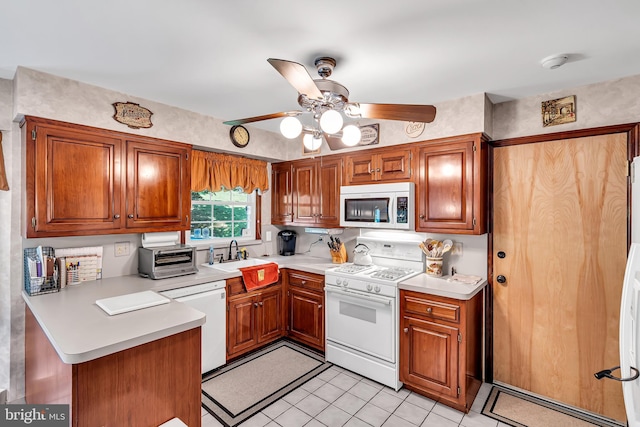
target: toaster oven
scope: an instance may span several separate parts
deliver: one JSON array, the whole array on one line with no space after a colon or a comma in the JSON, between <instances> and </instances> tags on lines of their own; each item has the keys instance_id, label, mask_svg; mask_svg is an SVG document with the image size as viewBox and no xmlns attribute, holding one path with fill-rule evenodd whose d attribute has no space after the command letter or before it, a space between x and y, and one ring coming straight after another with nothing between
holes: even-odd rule
<instances>
[{"instance_id":1,"label":"toaster oven","mask_svg":"<svg viewBox=\"0 0 640 427\"><path fill-rule=\"evenodd\" d=\"M170 246L145 248L140 246L138 256L138 271L140 276L155 279L161 279L191 274L195 274L198 270L196 266L196 248L186 245L183 244Z\"/></svg>"}]
</instances>

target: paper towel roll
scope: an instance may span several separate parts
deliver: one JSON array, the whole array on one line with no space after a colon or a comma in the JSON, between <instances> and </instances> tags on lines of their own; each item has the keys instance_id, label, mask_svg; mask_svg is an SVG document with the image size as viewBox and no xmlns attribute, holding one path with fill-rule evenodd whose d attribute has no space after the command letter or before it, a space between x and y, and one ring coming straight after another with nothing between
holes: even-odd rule
<instances>
[{"instance_id":1,"label":"paper towel roll","mask_svg":"<svg viewBox=\"0 0 640 427\"><path fill-rule=\"evenodd\" d=\"M147 233L142 233L142 246L146 248L177 245L180 241L179 231L175 232L169 232Z\"/></svg>"}]
</instances>

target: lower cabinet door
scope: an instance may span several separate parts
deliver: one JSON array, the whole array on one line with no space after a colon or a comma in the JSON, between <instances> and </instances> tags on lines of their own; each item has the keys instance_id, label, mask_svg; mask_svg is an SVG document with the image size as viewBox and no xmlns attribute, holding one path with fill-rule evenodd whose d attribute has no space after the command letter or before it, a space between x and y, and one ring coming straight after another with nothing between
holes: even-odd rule
<instances>
[{"instance_id":1,"label":"lower cabinet door","mask_svg":"<svg viewBox=\"0 0 640 427\"><path fill-rule=\"evenodd\" d=\"M256 330L255 308L254 307L255 300L253 296L249 296L236 298L229 301L227 340L227 354L230 358L256 345L258 341Z\"/></svg>"},{"instance_id":2,"label":"lower cabinet door","mask_svg":"<svg viewBox=\"0 0 640 427\"><path fill-rule=\"evenodd\" d=\"M282 325L282 291L279 286L278 288L261 293L257 303L258 329L258 342L261 343L279 338L282 334L283 330Z\"/></svg>"},{"instance_id":3,"label":"lower cabinet door","mask_svg":"<svg viewBox=\"0 0 640 427\"><path fill-rule=\"evenodd\" d=\"M324 327L323 295L292 287L289 291L289 336L312 346L324 352Z\"/></svg>"},{"instance_id":4,"label":"lower cabinet door","mask_svg":"<svg viewBox=\"0 0 640 427\"><path fill-rule=\"evenodd\" d=\"M457 398L459 394L458 387L459 355L458 328L453 327L405 316L402 320L402 329L400 341L401 381L407 384L448 397Z\"/></svg>"}]
</instances>

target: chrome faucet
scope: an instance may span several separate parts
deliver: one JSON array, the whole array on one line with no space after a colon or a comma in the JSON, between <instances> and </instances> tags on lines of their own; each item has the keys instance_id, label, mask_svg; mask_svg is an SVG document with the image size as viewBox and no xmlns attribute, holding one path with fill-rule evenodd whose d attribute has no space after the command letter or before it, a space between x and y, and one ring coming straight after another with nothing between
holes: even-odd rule
<instances>
[{"instance_id":1,"label":"chrome faucet","mask_svg":"<svg viewBox=\"0 0 640 427\"><path fill-rule=\"evenodd\" d=\"M232 246L235 241L236 259L238 255L238 243L235 239L231 241L229 247L228 260L231 260Z\"/></svg>"}]
</instances>

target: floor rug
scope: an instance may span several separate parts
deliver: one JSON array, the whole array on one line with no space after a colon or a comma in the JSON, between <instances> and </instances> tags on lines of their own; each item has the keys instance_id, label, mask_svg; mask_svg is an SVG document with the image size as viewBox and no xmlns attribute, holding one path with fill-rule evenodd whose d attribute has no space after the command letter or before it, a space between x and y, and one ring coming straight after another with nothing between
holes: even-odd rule
<instances>
[{"instance_id":1,"label":"floor rug","mask_svg":"<svg viewBox=\"0 0 640 427\"><path fill-rule=\"evenodd\" d=\"M202 406L217 419L228 427L232 427L237 425L285 395L305 382L333 365L325 361L323 356L287 340L282 340L259 351L225 366L205 377L202 383Z\"/></svg>"},{"instance_id":2,"label":"floor rug","mask_svg":"<svg viewBox=\"0 0 640 427\"><path fill-rule=\"evenodd\" d=\"M493 386L488 398L482 410L482 414L512 426L519 427L547 427L551 426L574 427L591 427L596 426L600 427L621 426L614 422L599 421L579 412L515 391L499 387Z\"/></svg>"}]
</instances>

